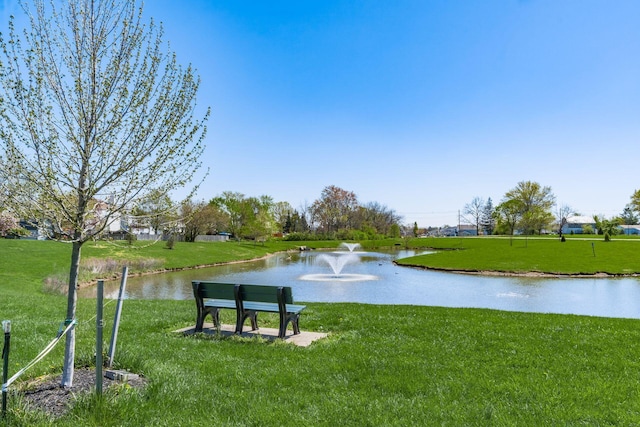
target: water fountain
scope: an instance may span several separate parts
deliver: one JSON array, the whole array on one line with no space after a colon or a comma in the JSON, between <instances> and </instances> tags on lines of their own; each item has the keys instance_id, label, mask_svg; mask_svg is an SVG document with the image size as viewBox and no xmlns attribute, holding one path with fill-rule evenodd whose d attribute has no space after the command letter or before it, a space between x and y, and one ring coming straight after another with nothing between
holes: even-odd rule
<instances>
[{"instance_id":1,"label":"water fountain","mask_svg":"<svg viewBox=\"0 0 640 427\"><path fill-rule=\"evenodd\" d=\"M340 255L334 256L326 254L322 254L318 256L318 259L329 265L333 271L334 276L340 276L342 270L347 264L354 263L359 261L359 257L355 255L349 254Z\"/></svg>"},{"instance_id":2,"label":"water fountain","mask_svg":"<svg viewBox=\"0 0 640 427\"><path fill-rule=\"evenodd\" d=\"M354 252L355 249L360 247L362 246L358 243L352 243L342 242L339 246L339 247L343 247L347 249L348 249L349 252Z\"/></svg>"},{"instance_id":3,"label":"water fountain","mask_svg":"<svg viewBox=\"0 0 640 427\"><path fill-rule=\"evenodd\" d=\"M366 274L358 274L342 273L343 269L346 265L359 262L361 258L353 251L361 245L357 243L342 243L340 246L348 249L348 251L340 251L329 254L324 254L318 255L318 259L331 267L333 274L307 274L300 277L299 280L314 281L339 281L343 282L350 281L357 281L376 280L378 276Z\"/></svg>"}]
</instances>

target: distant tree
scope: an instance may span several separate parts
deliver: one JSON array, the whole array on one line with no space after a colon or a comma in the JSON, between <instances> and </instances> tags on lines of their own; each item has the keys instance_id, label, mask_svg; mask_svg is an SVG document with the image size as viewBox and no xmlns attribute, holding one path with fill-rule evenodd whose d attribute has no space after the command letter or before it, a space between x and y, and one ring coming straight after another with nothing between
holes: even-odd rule
<instances>
[{"instance_id":1,"label":"distant tree","mask_svg":"<svg viewBox=\"0 0 640 427\"><path fill-rule=\"evenodd\" d=\"M635 225L639 223L638 217L631 203L626 205L624 209L619 218L620 218L622 224L627 225Z\"/></svg>"},{"instance_id":2,"label":"distant tree","mask_svg":"<svg viewBox=\"0 0 640 427\"><path fill-rule=\"evenodd\" d=\"M510 199L504 201L496 207L495 212L499 225L504 226L508 231L510 236L513 237L516 227L522 218L524 211L520 201L516 199ZM512 238L509 243L512 244Z\"/></svg>"},{"instance_id":3,"label":"distant tree","mask_svg":"<svg viewBox=\"0 0 640 427\"><path fill-rule=\"evenodd\" d=\"M69 324L75 319L80 258L83 244L101 233L107 224L154 189L166 194L187 184L201 165L205 119L193 118L199 80L190 67L183 69L162 41L163 31L152 22L147 25L142 22L142 6L136 1L112 0L93 1L77 0L58 1L33 0L21 2L27 17L27 27L22 33L11 19L8 38L0 40L1 71L0 76L0 154L4 160L0 182L12 188L8 202L24 218L46 219L54 225L55 237L65 238L72 244L66 319ZM72 387L75 355L75 328L71 328L66 338L62 383L63 387ZM108 208L97 222L92 201L110 197Z\"/></svg>"},{"instance_id":4,"label":"distant tree","mask_svg":"<svg viewBox=\"0 0 640 427\"><path fill-rule=\"evenodd\" d=\"M485 201L480 197L474 197L471 201L464 206L463 215L466 222L476 227L476 235L480 235L480 231L481 223L483 216L483 210L485 206Z\"/></svg>"},{"instance_id":5,"label":"distant tree","mask_svg":"<svg viewBox=\"0 0 640 427\"><path fill-rule=\"evenodd\" d=\"M631 197L631 201L629 205L634 211L640 213L640 188L639 190L635 190Z\"/></svg>"},{"instance_id":6,"label":"distant tree","mask_svg":"<svg viewBox=\"0 0 640 427\"><path fill-rule=\"evenodd\" d=\"M390 237L394 238L398 238L401 237L401 228L399 224L393 224L390 228L390 234L389 232Z\"/></svg>"},{"instance_id":7,"label":"distant tree","mask_svg":"<svg viewBox=\"0 0 640 427\"><path fill-rule=\"evenodd\" d=\"M599 235L603 235L605 241L609 241L612 236L619 234L619 228L620 223L619 219L614 218L607 220L604 216L600 215L595 215L593 218Z\"/></svg>"},{"instance_id":8,"label":"distant tree","mask_svg":"<svg viewBox=\"0 0 640 427\"><path fill-rule=\"evenodd\" d=\"M307 215L301 214L296 210L291 217L291 227L290 232L305 233L310 231L310 227L307 221Z\"/></svg>"},{"instance_id":9,"label":"distant tree","mask_svg":"<svg viewBox=\"0 0 640 427\"><path fill-rule=\"evenodd\" d=\"M555 218L558 229L557 227L558 236L559 235L561 239L563 234L562 230L567 223L568 216L569 217L576 214L572 208L568 205L562 204L557 207L555 213Z\"/></svg>"},{"instance_id":10,"label":"distant tree","mask_svg":"<svg viewBox=\"0 0 640 427\"><path fill-rule=\"evenodd\" d=\"M316 228L314 221L311 207L305 199L304 203L301 203L296 211L300 218L298 222L299 227L304 225L303 229L298 230L296 227L295 213L292 218L294 231L299 232L307 232Z\"/></svg>"},{"instance_id":11,"label":"distant tree","mask_svg":"<svg viewBox=\"0 0 640 427\"><path fill-rule=\"evenodd\" d=\"M245 199L243 205L244 205L243 212L245 216L241 232L243 237L249 238L255 241L259 238L265 238L273 233L277 227L272 215L273 201L271 197L265 195L258 198L253 197Z\"/></svg>"},{"instance_id":12,"label":"distant tree","mask_svg":"<svg viewBox=\"0 0 640 427\"><path fill-rule=\"evenodd\" d=\"M212 199L209 203L216 207L226 214L228 221L228 227L227 232L231 233L234 237L239 238L239 234L243 224L243 222L246 217L244 210L245 207L243 203L245 198L244 194L237 192L225 191L219 196Z\"/></svg>"},{"instance_id":13,"label":"distant tree","mask_svg":"<svg viewBox=\"0 0 640 427\"><path fill-rule=\"evenodd\" d=\"M254 239L272 233L276 227L272 214L273 202L271 196L251 197L247 197L240 193L227 191L216 197L211 200L210 204L221 210L225 214L228 219L228 231L234 235L237 239L244 238Z\"/></svg>"},{"instance_id":14,"label":"distant tree","mask_svg":"<svg viewBox=\"0 0 640 427\"><path fill-rule=\"evenodd\" d=\"M294 210L290 204L286 202L279 202L273 203L272 208L272 215L273 219L277 225L279 231L287 233L290 232L291 224L291 214Z\"/></svg>"},{"instance_id":15,"label":"distant tree","mask_svg":"<svg viewBox=\"0 0 640 427\"><path fill-rule=\"evenodd\" d=\"M481 226L485 233L489 235L493 234L496 225L495 210L493 204L492 199L489 197L483 207L480 222Z\"/></svg>"},{"instance_id":16,"label":"distant tree","mask_svg":"<svg viewBox=\"0 0 640 427\"><path fill-rule=\"evenodd\" d=\"M197 236L203 234L214 234L219 231L225 230L228 219L227 215L215 206L203 201L194 202L190 198L181 203L180 212L180 216L184 224L184 237L186 242L194 242Z\"/></svg>"},{"instance_id":17,"label":"distant tree","mask_svg":"<svg viewBox=\"0 0 640 427\"><path fill-rule=\"evenodd\" d=\"M592 225L590 224L586 224L582 226L582 233L585 234L594 234L594 230Z\"/></svg>"},{"instance_id":18,"label":"distant tree","mask_svg":"<svg viewBox=\"0 0 640 427\"><path fill-rule=\"evenodd\" d=\"M551 212L536 206L524 212L520 221L519 225L526 235L538 233L538 234L542 234L543 230L553 222L553 216Z\"/></svg>"},{"instance_id":19,"label":"distant tree","mask_svg":"<svg viewBox=\"0 0 640 427\"><path fill-rule=\"evenodd\" d=\"M540 231L549 225L553 217L551 213L551 209L555 202L555 197L552 192L551 187L546 186L542 187L539 183L530 181L522 181L517 184L516 187L508 191L504 197L504 201L515 201L518 203L511 206L519 206L521 225L527 235L533 231Z\"/></svg>"},{"instance_id":20,"label":"distant tree","mask_svg":"<svg viewBox=\"0 0 640 427\"><path fill-rule=\"evenodd\" d=\"M400 222L400 217L394 211L383 205L377 202L370 202L359 206L350 214L351 218L350 223L353 228L365 232L370 238L374 238L378 235L383 236L388 236L392 225Z\"/></svg>"},{"instance_id":21,"label":"distant tree","mask_svg":"<svg viewBox=\"0 0 640 427\"><path fill-rule=\"evenodd\" d=\"M351 228L350 219L353 212L355 212L359 205L355 193L340 188L332 185L323 189L320 199L316 200L312 205L311 210L314 219L318 221L320 228L326 233L336 232L343 228L347 229Z\"/></svg>"},{"instance_id":22,"label":"distant tree","mask_svg":"<svg viewBox=\"0 0 640 427\"><path fill-rule=\"evenodd\" d=\"M171 199L168 194L156 189L152 191L144 198L137 203L134 211L134 215L138 224L142 223L146 223L153 232L153 234L162 234L165 228L169 228L169 225L175 223L177 216L177 207Z\"/></svg>"}]
</instances>

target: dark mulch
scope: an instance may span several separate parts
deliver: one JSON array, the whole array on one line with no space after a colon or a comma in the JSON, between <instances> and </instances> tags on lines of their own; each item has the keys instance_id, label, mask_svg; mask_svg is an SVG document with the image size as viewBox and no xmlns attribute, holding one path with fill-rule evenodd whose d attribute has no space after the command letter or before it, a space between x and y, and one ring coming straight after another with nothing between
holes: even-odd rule
<instances>
[{"instance_id":1,"label":"dark mulch","mask_svg":"<svg viewBox=\"0 0 640 427\"><path fill-rule=\"evenodd\" d=\"M49 377L27 384L26 390L22 393L29 407L43 411L49 415L54 417L58 417L64 414L73 404L76 398L80 395L84 395L95 392L96 378L96 374L95 369L82 368L74 370L73 387L65 388L61 387L61 375ZM147 382L145 378L140 376L130 378L127 382L128 385L135 388L144 386ZM103 391L108 389L108 387L123 383L105 377L103 380Z\"/></svg>"}]
</instances>

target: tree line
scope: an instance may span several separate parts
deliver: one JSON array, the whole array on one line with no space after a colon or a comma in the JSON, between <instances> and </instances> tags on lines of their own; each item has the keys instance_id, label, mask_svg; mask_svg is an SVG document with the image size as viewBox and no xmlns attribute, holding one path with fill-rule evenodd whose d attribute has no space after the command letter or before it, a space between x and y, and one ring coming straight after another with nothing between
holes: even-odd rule
<instances>
[{"instance_id":1,"label":"tree line","mask_svg":"<svg viewBox=\"0 0 640 427\"><path fill-rule=\"evenodd\" d=\"M536 182L530 181L521 181L513 188L507 191L499 204L494 206L491 197L485 201L482 197L475 197L464 206L463 214L464 222L475 226L477 234L490 234L513 235L517 232L525 235L538 234L553 232L562 237L563 230L569 218L580 214L568 205L556 203L556 198L550 186L543 186ZM633 225L638 224L640 209L640 190L636 190L632 195L630 203L626 205L621 214L608 219L601 215L594 216L595 230L587 228L584 233L597 232L606 238L619 232L619 225Z\"/></svg>"},{"instance_id":2,"label":"tree line","mask_svg":"<svg viewBox=\"0 0 640 427\"><path fill-rule=\"evenodd\" d=\"M189 198L179 203L172 202L168 196L151 197L138 204L131 212L131 229L149 228L154 234L163 233L182 233L186 242L194 241L198 235L226 233L237 239L262 239L277 235L289 240L335 239L358 240L400 236L401 228L400 224L401 218L391 209L377 202L361 203L354 192L332 185L324 188L319 198L310 205L306 205L295 208L287 201L275 202L271 196L247 196L238 192L226 191L207 201Z\"/></svg>"}]
</instances>

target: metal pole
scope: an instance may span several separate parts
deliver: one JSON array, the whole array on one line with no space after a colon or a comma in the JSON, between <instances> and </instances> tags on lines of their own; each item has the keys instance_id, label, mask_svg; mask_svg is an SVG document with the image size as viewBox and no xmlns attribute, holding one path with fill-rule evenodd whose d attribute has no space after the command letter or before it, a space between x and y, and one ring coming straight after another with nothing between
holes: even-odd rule
<instances>
[{"instance_id":1,"label":"metal pole","mask_svg":"<svg viewBox=\"0 0 640 427\"><path fill-rule=\"evenodd\" d=\"M4 345L2 354L3 360L2 392L2 416L3 420L6 416L7 398L6 382L7 384L8 376L9 355L10 347L10 339L11 323L8 319L2 322L2 326L4 331Z\"/></svg>"},{"instance_id":2,"label":"metal pole","mask_svg":"<svg viewBox=\"0 0 640 427\"><path fill-rule=\"evenodd\" d=\"M103 363L102 356L103 344L102 346L103 330L103 291L104 281L98 281L97 294L97 307L96 328L97 326L96 335L96 392L99 396L102 395L102 367Z\"/></svg>"},{"instance_id":3,"label":"metal pole","mask_svg":"<svg viewBox=\"0 0 640 427\"><path fill-rule=\"evenodd\" d=\"M120 320L121 315L123 298L126 285L128 271L128 267L126 265L123 269L121 282L119 292L113 326L109 350L108 355L108 367L111 368L113 364L115 353Z\"/></svg>"}]
</instances>

